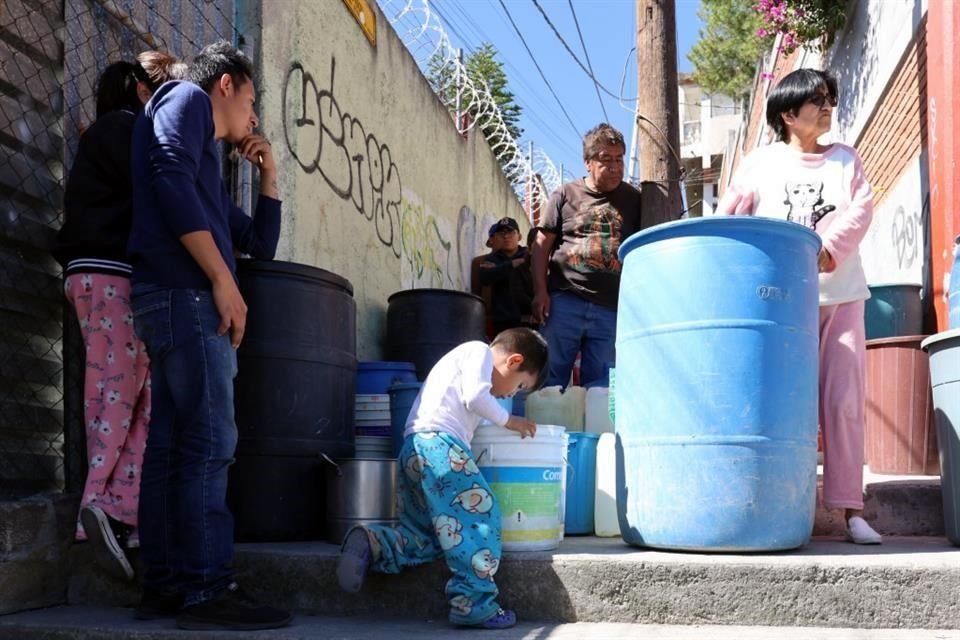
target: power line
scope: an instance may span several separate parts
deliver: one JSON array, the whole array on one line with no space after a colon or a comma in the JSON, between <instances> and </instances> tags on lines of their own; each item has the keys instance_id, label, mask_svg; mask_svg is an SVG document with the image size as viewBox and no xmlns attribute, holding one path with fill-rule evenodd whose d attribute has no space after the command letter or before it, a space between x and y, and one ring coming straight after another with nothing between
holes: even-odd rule
<instances>
[{"instance_id":1,"label":"power line","mask_svg":"<svg viewBox=\"0 0 960 640\"><path fill-rule=\"evenodd\" d=\"M508 77L510 85L518 84L525 89L541 107L534 105L520 94L515 94L515 101L523 107L522 117L532 119L542 132L546 133L560 145L575 155L579 154L579 150L569 142L569 136L560 136L549 123L540 116L540 111L545 112L555 119L559 118L560 114L556 113L556 108L549 104L522 74L521 70L505 58L503 62L511 71ZM451 0L445 10L452 8L453 11L441 16L461 38L468 32L477 38L475 42L495 44L494 42L479 26L474 23L457 2ZM480 47L472 46L469 41L464 40L464 44L471 53ZM431 5L436 10L438 4L435 0ZM456 23L452 18L455 14L457 18Z\"/></svg>"},{"instance_id":2,"label":"power line","mask_svg":"<svg viewBox=\"0 0 960 640\"><path fill-rule=\"evenodd\" d=\"M592 72L584 65L564 39L537 0L531 0L539 11L546 22L560 42L585 74L593 81L598 88L608 95L621 101L637 102L639 97L627 99L620 95L619 96L602 85ZM502 5L504 0L500 0Z\"/></svg>"},{"instance_id":3,"label":"power line","mask_svg":"<svg viewBox=\"0 0 960 640\"><path fill-rule=\"evenodd\" d=\"M503 0L498 1L524 47L551 93L554 97L567 120L575 132L578 138L582 135L569 115L536 59L522 34L508 10Z\"/></svg>"},{"instance_id":4,"label":"power line","mask_svg":"<svg viewBox=\"0 0 960 640\"><path fill-rule=\"evenodd\" d=\"M590 60L589 55L576 14L572 0L568 0L569 7L571 11L580 42L584 52L591 75L593 76L592 64ZM610 120L605 108L600 92L598 84L594 78L594 85L601 108L604 115L605 121L609 122Z\"/></svg>"},{"instance_id":5,"label":"power line","mask_svg":"<svg viewBox=\"0 0 960 640\"><path fill-rule=\"evenodd\" d=\"M469 41L463 35L450 19L440 11L438 4L432 2L431 7L432 9L451 30L464 44L470 54L474 49L470 47Z\"/></svg>"},{"instance_id":6,"label":"power line","mask_svg":"<svg viewBox=\"0 0 960 640\"><path fill-rule=\"evenodd\" d=\"M537 0L532 0L533 3L540 12L544 19L566 50L574 59L580 67L594 82L597 87L612 97L616 98L622 102L624 98L615 94L606 88L598 81L593 73L582 63L563 38ZM680 180L683 180L683 172L682 161L680 156L674 148L669 139L659 127L653 121L637 111L636 118L646 122L656 130L664 143L677 161L680 168L681 176ZM628 101L638 102L640 97L629 99ZM502 6L504 0L500 0Z\"/></svg>"}]
</instances>

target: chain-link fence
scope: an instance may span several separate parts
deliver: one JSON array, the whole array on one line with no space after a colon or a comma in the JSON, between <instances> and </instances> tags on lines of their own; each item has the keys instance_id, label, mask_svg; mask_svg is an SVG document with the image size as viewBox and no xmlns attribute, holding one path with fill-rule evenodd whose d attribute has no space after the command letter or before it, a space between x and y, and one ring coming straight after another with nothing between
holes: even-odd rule
<instances>
[{"instance_id":1,"label":"chain-link fence","mask_svg":"<svg viewBox=\"0 0 960 640\"><path fill-rule=\"evenodd\" d=\"M61 269L49 254L57 230L61 226L64 185L82 130L94 121L94 89L98 75L108 64L150 49L161 49L188 61L203 45L218 39L241 40L235 24L236 0L0 0L0 498L45 491L82 488L85 468L82 380L83 350L75 317L64 301Z\"/></svg>"}]
</instances>

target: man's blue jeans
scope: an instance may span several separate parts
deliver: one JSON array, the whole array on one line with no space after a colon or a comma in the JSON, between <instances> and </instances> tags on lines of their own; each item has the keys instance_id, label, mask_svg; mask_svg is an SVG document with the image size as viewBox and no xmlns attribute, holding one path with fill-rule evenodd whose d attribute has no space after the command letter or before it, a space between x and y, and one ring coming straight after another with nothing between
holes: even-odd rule
<instances>
[{"instance_id":1,"label":"man's blue jeans","mask_svg":"<svg viewBox=\"0 0 960 640\"><path fill-rule=\"evenodd\" d=\"M183 592L187 606L215 598L232 581L233 519L226 505L228 471L237 445L237 429L234 417L233 380L237 371L237 358L228 335L217 336L220 317L209 291L136 286L132 298L136 332L146 345L151 362L152 408L141 480L138 526L145 568L144 588L155 592Z\"/></svg>"},{"instance_id":2,"label":"man's blue jeans","mask_svg":"<svg viewBox=\"0 0 960 640\"><path fill-rule=\"evenodd\" d=\"M581 386L587 387L608 385L608 367L615 361L616 310L590 302L571 292L561 291L552 293L548 320L540 330L549 346L549 369L544 386L567 386L578 350L581 354L580 375Z\"/></svg>"}]
</instances>

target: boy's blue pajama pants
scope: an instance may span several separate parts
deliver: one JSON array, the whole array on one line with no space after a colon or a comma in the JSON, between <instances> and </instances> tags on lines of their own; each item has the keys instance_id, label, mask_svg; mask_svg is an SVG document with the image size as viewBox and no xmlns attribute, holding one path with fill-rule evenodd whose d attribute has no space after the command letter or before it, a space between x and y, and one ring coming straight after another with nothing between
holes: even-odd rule
<instances>
[{"instance_id":1,"label":"boy's blue pajama pants","mask_svg":"<svg viewBox=\"0 0 960 640\"><path fill-rule=\"evenodd\" d=\"M450 434L441 432L411 434L406 437L399 456L399 524L395 526L369 525L364 527L375 539L371 569L383 573L397 573L406 567L419 565L443 556L453 575L447 582L445 591L450 605L450 621L455 624L468 625L480 623L496 614L499 608L496 598L498 593L493 577L499 566L501 555L501 517L499 507L468 446Z\"/></svg>"}]
</instances>

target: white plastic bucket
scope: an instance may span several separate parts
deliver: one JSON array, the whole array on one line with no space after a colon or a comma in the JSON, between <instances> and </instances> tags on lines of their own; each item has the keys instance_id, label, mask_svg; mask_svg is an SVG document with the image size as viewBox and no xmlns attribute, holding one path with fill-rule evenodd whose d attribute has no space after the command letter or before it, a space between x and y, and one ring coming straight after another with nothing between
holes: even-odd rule
<instances>
[{"instance_id":1,"label":"white plastic bucket","mask_svg":"<svg viewBox=\"0 0 960 640\"><path fill-rule=\"evenodd\" d=\"M556 549L562 537L563 527L562 513L564 492L566 433L563 427L539 424L534 439L522 439L518 433L496 426L479 426L474 435L471 447L480 469L499 503L502 516L502 538L504 551L540 551Z\"/></svg>"}]
</instances>

